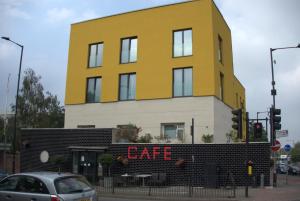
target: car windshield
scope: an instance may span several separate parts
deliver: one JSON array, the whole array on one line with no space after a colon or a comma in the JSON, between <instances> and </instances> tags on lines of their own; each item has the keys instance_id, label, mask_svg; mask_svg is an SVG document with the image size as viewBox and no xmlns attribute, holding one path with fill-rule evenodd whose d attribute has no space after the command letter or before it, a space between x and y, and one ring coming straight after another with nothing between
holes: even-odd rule
<instances>
[{"instance_id":1,"label":"car windshield","mask_svg":"<svg viewBox=\"0 0 300 201\"><path fill-rule=\"evenodd\" d=\"M56 190L58 194L66 194L79 193L88 191L92 190L92 187L87 180L83 177L76 176L74 177L65 177L56 179L54 183L55 185Z\"/></svg>"}]
</instances>

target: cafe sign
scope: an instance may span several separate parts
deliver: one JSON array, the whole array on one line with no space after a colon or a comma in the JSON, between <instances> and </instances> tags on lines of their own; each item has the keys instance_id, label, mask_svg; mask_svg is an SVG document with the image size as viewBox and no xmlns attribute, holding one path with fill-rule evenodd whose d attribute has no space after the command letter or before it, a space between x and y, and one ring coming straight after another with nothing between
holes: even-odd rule
<instances>
[{"instance_id":1,"label":"cafe sign","mask_svg":"<svg viewBox=\"0 0 300 201\"><path fill-rule=\"evenodd\" d=\"M128 146L127 153L127 155L128 159L135 160L141 160L145 159L150 160L157 160L159 156L163 156L163 160L167 161L171 160L171 148L170 146L158 147L160 146L155 146L151 148L144 147L141 149L137 146Z\"/></svg>"}]
</instances>

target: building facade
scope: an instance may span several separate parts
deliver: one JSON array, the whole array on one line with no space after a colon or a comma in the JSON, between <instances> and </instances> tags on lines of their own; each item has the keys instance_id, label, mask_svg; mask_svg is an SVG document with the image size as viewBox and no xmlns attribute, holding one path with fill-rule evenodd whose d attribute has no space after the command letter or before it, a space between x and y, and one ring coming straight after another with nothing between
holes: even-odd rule
<instances>
[{"instance_id":1,"label":"building facade","mask_svg":"<svg viewBox=\"0 0 300 201\"><path fill-rule=\"evenodd\" d=\"M195 142L200 144L203 133L213 135L215 143L226 143L226 135L231 129L232 109L241 108L245 109L245 89L234 75L233 69L231 35L230 30L221 14L212 0L197 0L141 10L71 24L71 28L65 102L65 128L89 127L104 128L113 128L119 125L134 124L142 129L142 134L149 133L153 136L176 143L191 143L190 126L193 117L195 124Z\"/></svg>"}]
</instances>

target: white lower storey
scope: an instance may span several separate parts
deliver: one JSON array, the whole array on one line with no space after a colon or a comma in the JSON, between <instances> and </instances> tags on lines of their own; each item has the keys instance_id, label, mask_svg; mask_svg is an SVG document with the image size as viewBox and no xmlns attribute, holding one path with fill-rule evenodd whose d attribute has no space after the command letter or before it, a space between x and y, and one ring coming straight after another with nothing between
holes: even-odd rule
<instances>
[{"instance_id":1,"label":"white lower storey","mask_svg":"<svg viewBox=\"0 0 300 201\"><path fill-rule=\"evenodd\" d=\"M192 122L192 118L194 118L195 131L195 143L202 143L201 138L203 134L213 134L214 138L214 143L226 143L226 133L230 131L232 123L231 118L232 118L231 109L221 101L213 96L207 97L190 97L166 99L131 101L124 101L109 103L98 103L74 105L65 105L65 128L76 128L83 125L95 125L96 128L116 128L117 125L134 124L138 127L142 127L142 134L149 133L153 136L159 136L163 134L164 130L162 125L169 123L177 123L184 124L184 132L183 143L191 143L190 127ZM181 143L174 139L173 143Z\"/></svg>"}]
</instances>

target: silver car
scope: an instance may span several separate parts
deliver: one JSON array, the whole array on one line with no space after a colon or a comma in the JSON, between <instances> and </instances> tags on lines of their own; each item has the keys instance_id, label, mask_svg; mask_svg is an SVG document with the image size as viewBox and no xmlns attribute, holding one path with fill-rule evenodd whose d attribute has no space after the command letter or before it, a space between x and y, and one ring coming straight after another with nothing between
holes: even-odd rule
<instances>
[{"instance_id":1,"label":"silver car","mask_svg":"<svg viewBox=\"0 0 300 201\"><path fill-rule=\"evenodd\" d=\"M29 173L23 173L11 175L7 177L0 181L0 200L3 201L75 201L97 201L96 192L86 179L82 176L69 173L43 172L33 172Z\"/></svg>"}]
</instances>

